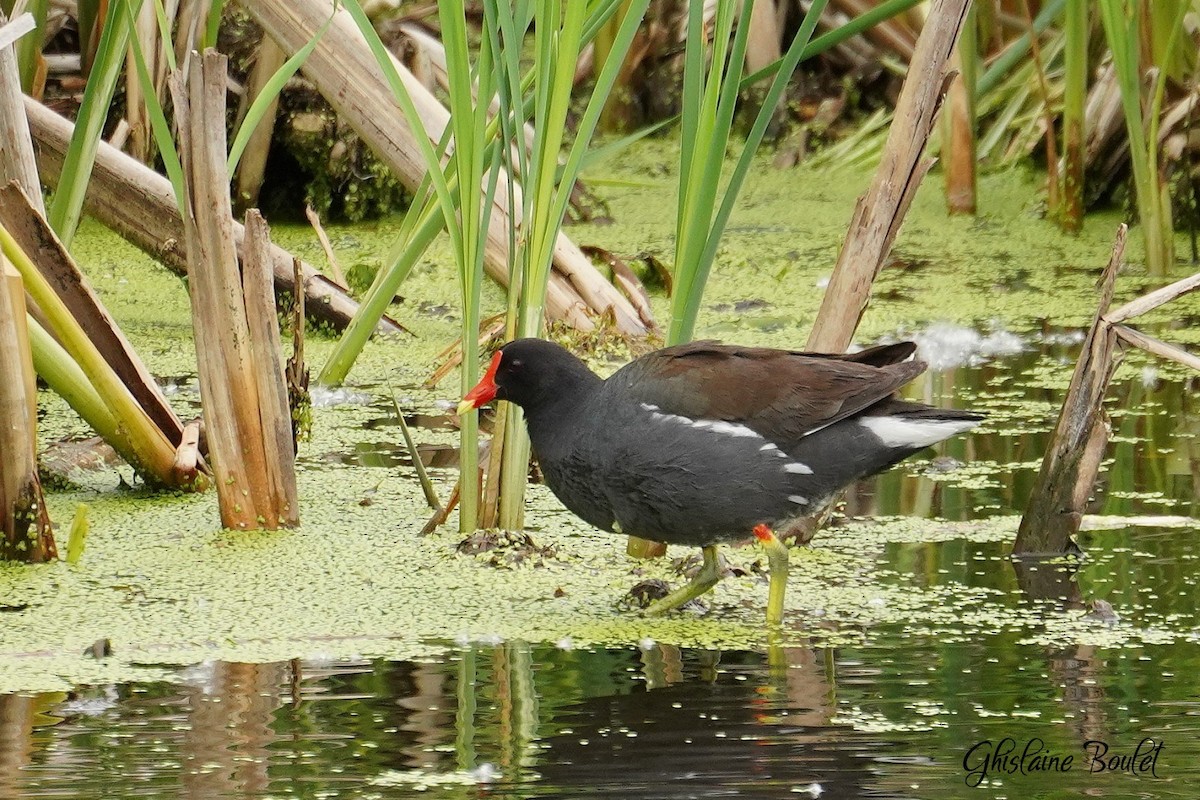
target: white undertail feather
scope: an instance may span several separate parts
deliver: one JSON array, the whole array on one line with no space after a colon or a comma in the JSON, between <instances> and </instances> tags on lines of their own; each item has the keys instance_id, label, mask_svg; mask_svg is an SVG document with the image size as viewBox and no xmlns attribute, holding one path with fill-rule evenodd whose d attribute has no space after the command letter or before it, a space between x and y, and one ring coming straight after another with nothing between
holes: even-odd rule
<instances>
[{"instance_id":1,"label":"white undertail feather","mask_svg":"<svg viewBox=\"0 0 1200 800\"><path fill-rule=\"evenodd\" d=\"M865 416L859 418L858 423L867 429L888 447L907 448L923 448L970 429L978 424L978 420L962 419L943 419L909 418L898 416Z\"/></svg>"}]
</instances>

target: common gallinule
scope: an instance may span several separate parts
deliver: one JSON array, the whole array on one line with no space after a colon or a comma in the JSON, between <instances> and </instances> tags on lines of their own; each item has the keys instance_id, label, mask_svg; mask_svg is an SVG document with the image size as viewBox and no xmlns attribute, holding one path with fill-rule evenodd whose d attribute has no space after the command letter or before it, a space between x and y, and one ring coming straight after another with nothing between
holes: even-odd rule
<instances>
[{"instance_id":1,"label":"common gallinule","mask_svg":"<svg viewBox=\"0 0 1200 800\"><path fill-rule=\"evenodd\" d=\"M916 347L910 342L879 346L853 354L832 355L695 342L658 350L635 360L603 380L562 346L540 339L518 339L499 348L480 382L457 407L462 414L499 398L522 407L533 447L547 485L565 506L588 523L603 530L703 548L703 566L692 582L651 605L649 614L673 609L710 589L720 579L716 543L756 535L768 550L771 583L768 622L781 621L788 552L769 530L820 508L833 494L855 480L879 472L919 450L975 426L982 415L899 400L892 393L925 370L925 363L911 359Z\"/></svg>"}]
</instances>

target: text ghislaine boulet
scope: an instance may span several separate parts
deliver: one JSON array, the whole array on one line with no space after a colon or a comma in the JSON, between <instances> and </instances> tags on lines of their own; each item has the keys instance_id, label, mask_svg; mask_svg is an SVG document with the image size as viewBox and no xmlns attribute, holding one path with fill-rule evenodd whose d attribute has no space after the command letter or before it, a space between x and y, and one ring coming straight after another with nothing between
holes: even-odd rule
<instances>
[{"instance_id":1,"label":"text ghislaine boulet","mask_svg":"<svg viewBox=\"0 0 1200 800\"><path fill-rule=\"evenodd\" d=\"M1053 772L1069 772L1076 764L1075 755L1050 751L1040 738L1031 738L1022 745L1015 739L1007 737L996 741L984 740L973 745L964 756L962 764L966 773L965 780L968 786L977 787L989 776L996 776ZM1134 748L1126 748L1121 751L1100 740L1089 740L1083 743L1082 748L1086 770L1092 773L1123 773L1159 777L1156 771L1157 763L1163 748L1163 741L1145 737Z\"/></svg>"}]
</instances>

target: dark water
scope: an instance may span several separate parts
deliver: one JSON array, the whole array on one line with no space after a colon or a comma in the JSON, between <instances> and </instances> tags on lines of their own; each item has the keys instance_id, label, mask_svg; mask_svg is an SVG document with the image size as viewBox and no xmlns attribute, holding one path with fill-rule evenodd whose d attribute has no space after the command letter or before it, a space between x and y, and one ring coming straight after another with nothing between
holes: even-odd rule
<instances>
[{"instance_id":1,"label":"dark water","mask_svg":"<svg viewBox=\"0 0 1200 800\"><path fill-rule=\"evenodd\" d=\"M1003 542L892 543L878 556L889 580L922 588L943 584L992 589L996 614L1020 616L1044 607L1094 609L1090 626L1119 632L1097 644L1048 645L1010 626L973 623L968 636L934 634L897 623L875 627L862 646L770 648L756 652L683 649L646 641L642 649L573 650L520 642L451 646L448 657L427 662L206 663L178 671L179 682L80 687L74 695L0 695L0 798L226 797L381 798L415 797L823 798L1192 798L1200 785L1200 635L1197 620L1197 530L1122 526L1080 535L1088 557L1078 570L1044 564L1018 574ZM1062 389L1039 387L1035 378L1071 354L1049 340L1027 352L937 375L924 391L992 410L985 432L947 447L941 461L919 464L856 488L847 499L850 514L909 514L971 519L1019 511L1031 488ZM1124 372L1110 396L1116 438L1092 510L1107 515L1200 515L1197 498L1200 420L1192 379L1139 371ZM975 484L921 477L954 466L948 459L983 467ZM1147 631L1169 622L1177 633L1157 645Z\"/></svg>"},{"instance_id":2,"label":"dark water","mask_svg":"<svg viewBox=\"0 0 1200 800\"><path fill-rule=\"evenodd\" d=\"M663 646L639 650L567 651L518 643L463 649L440 663L379 662L343 663L206 664L185 671L183 683L94 688L67 702L56 696L8 697L0 702L0 797L411 797L476 797L643 797L647 798L792 797L1194 797L1200 751L1200 700L1197 696L1196 646L1107 650L1085 647L1058 650L1018 645L1001 637L951 645L894 630L868 650L793 648L769 653L684 650ZM979 789L969 790L970 770L1008 737L1019 751L1040 739L1046 751L1075 757L1069 771L996 776ZM1146 773L1090 772L1081 744L1102 740L1113 754L1128 755L1147 737L1164 745Z\"/></svg>"}]
</instances>

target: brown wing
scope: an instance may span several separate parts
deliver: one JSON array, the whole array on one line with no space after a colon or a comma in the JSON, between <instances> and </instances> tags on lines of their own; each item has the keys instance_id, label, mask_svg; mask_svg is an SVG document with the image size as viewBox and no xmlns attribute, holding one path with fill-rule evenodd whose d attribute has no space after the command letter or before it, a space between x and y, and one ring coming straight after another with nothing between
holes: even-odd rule
<instances>
[{"instance_id":1,"label":"brown wing","mask_svg":"<svg viewBox=\"0 0 1200 800\"><path fill-rule=\"evenodd\" d=\"M783 447L798 441L802 436L853 415L887 397L926 369L921 361L894 361L910 356L914 348L910 343L883 346L851 355L831 355L722 345L711 342L695 342L656 351L626 366L610 377L640 402L657 407L660 411L696 419L722 420L739 423Z\"/></svg>"}]
</instances>

